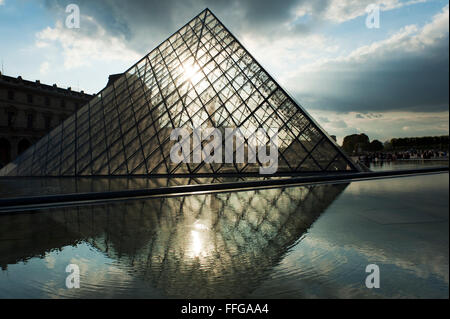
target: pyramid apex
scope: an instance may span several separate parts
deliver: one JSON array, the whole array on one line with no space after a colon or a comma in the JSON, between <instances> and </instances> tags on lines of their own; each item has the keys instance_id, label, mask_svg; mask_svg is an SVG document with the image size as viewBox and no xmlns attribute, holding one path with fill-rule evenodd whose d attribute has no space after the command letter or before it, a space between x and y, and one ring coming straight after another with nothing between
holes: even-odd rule
<instances>
[{"instance_id":1,"label":"pyramid apex","mask_svg":"<svg viewBox=\"0 0 450 319\"><path fill-rule=\"evenodd\" d=\"M206 12L211 14L214 15L212 11L209 7L207 7L199 14Z\"/></svg>"}]
</instances>

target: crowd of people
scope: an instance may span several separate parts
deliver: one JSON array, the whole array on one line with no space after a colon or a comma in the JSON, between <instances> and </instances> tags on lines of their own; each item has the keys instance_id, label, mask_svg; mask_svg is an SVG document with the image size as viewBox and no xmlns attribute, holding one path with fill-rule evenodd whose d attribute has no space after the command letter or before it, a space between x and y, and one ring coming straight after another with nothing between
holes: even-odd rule
<instances>
[{"instance_id":1,"label":"crowd of people","mask_svg":"<svg viewBox=\"0 0 450 319\"><path fill-rule=\"evenodd\" d=\"M365 154L359 156L359 161L364 163L368 163L382 161L411 160L417 160L424 159L429 160L448 159L448 151L424 150L408 150L410 151L386 152L368 152Z\"/></svg>"}]
</instances>

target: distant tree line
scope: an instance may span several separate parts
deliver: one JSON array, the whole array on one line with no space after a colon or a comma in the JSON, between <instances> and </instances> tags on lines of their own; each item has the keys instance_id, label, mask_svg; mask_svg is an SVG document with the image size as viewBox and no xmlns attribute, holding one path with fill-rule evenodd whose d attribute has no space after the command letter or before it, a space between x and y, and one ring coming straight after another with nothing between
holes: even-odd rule
<instances>
[{"instance_id":1,"label":"distant tree line","mask_svg":"<svg viewBox=\"0 0 450 319\"><path fill-rule=\"evenodd\" d=\"M411 149L426 150L433 149L438 150L445 151L449 149L449 136L447 135L445 136L433 136L421 137L401 138L397 138L391 139L390 143L390 147L394 150L406 150Z\"/></svg>"},{"instance_id":2,"label":"distant tree line","mask_svg":"<svg viewBox=\"0 0 450 319\"><path fill-rule=\"evenodd\" d=\"M449 136L435 136L421 137L399 138L394 138L384 143L384 144L378 140L370 141L368 136L363 133L359 134L354 134L344 137L342 148L349 154L357 154L367 152L396 151L404 151L413 149L420 150L428 150L449 151Z\"/></svg>"}]
</instances>

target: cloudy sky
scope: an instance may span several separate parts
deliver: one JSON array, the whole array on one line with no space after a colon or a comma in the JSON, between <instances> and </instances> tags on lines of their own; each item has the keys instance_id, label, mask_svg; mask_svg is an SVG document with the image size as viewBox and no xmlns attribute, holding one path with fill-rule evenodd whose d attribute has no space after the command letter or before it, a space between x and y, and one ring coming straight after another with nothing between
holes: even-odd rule
<instances>
[{"instance_id":1,"label":"cloudy sky","mask_svg":"<svg viewBox=\"0 0 450 319\"><path fill-rule=\"evenodd\" d=\"M104 87L109 74L123 72L202 10L208 6L277 81L301 103L330 134L337 135L339 143L348 134L364 132L372 139L388 140L393 137L437 135L449 134L449 1L431 0L272 0L106 0L100 1L78 0L0 0L0 57L4 74L52 84L96 93ZM71 3L77 4L80 8L81 20L79 29L69 29L65 26L66 6ZM368 28L366 7L373 3L381 7L379 28Z\"/></svg>"}]
</instances>

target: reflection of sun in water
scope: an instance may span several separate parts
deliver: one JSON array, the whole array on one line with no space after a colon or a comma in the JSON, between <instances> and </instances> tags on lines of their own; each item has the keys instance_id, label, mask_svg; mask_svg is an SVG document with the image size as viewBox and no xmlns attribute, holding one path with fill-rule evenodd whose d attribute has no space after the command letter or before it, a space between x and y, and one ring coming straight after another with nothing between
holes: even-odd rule
<instances>
[{"instance_id":1,"label":"reflection of sun in water","mask_svg":"<svg viewBox=\"0 0 450 319\"><path fill-rule=\"evenodd\" d=\"M211 247L206 247L208 242L207 241L208 233L209 228L205 225L200 223L201 222L196 221L193 226L194 229L190 232L191 237L191 241L190 250L192 258L206 256Z\"/></svg>"},{"instance_id":2,"label":"reflection of sun in water","mask_svg":"<svg viewBox=\"0 0 450 319\"><path fill-rule=\"evenodd\" d=\"M192 251L194 256L199 256L202 250L202 241L200 237L200 235L198 231L193 230L191 231L192 243Z\"/></svg>"},{"instance_id":3,"label":"reflection of sun in water","mask_svg":"<svg viewBox=\"0 0 450 319\"><path fill-rule=\"evenodd\" d=\"M198 221L197 220L194 224L194 228L195 228L199 230L208 230L209 228L205 225L201 223Z\"/></svg>"}]
</instances>

